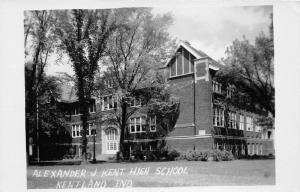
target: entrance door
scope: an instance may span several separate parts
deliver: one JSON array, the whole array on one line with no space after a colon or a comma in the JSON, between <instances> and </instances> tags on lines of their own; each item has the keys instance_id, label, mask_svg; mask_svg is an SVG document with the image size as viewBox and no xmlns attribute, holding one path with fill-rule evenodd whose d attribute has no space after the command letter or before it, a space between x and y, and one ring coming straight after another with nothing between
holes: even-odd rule
<instances>
[{"instance_id":1,"label":"entrance door","mask_svg":"<svg viewBox=\"0 0 300 192\"><path fill-rule=\"evenodd\" d=\"M106 131L106 150L107 154L113 154L117 153L117 152L119 149L119 139L117 129L113 128L111 128Z\"/></svg>"}]
</instances>

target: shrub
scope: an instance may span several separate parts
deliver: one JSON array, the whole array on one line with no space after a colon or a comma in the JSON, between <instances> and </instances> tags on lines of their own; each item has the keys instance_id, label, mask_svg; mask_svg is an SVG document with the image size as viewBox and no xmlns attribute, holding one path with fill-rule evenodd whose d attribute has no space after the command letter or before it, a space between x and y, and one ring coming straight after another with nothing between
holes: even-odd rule
<instances>
[{"instance_id":1,"label":"shrub","mask_svg":"<svg viewBox=\"0 0 300 192\"><path fill-rule=\"evenodd\" d=\"M189 161L206 161L208 157L208 153L207 152L197 151L189 151L183 156L182 157Z\"/></svg>"},{"instance_id":2,"label":"shrub","mask_svg":"<svg viewBox=\"0 0 300 192\"><path fill-rule=\"evenodd\" d=\"M180 156L180 153L178 151L174 150L170 151L169 151L167 155L167 160L173 161Z\"/></svg>"},{"instance_id":3,"label":"shrub","mask_svg":"<svg viewBox=\"0 0 300 192\"><path fill-rule=\"evenodd\" d=\"M196 151L190 151L186 153L185 156L186 160L191 161L196 161L197 159L197 155Z\"/></svg>"},{"instance_id":4,"label":"shrub","mask_svg":"<svg viewBox=\"0 0 300 192\"><path fill-rule=\"evenodd\" d=\"M185 155L181 155L180 158L183 159L190 161L208 161L210 157L211 158L215 161L227 161L235 159L232 153L228 151L212 150L208 150L206 151L188 151Z\"/></svg>"},{"instance_id":5,"label":"shrub","mask_svg":"<svg viewBox=\"0 0 300 192\"><path fill-rule=\"evenodd\" d=\"M216 161L222 161L222 155L223 157L222 152L223 151L218 150L214 150L213 155L213 160Z\"/></svg>"},{"instance_id":6,"label":"shrub","mask_svg":"<svg viewBox=\"0 0 300 192\"><path fill-rule=\"evenodd\" d=\"M228 151L224 151L226 150L222 151L222 160L225 161L229 161L234 159L234 157L232 153Z\"/></svg>"},{"instance_id":7,"label":"shrub","mask_svg":"<svg viewBox=\"0 0 300 192\"><path fill-rule=\"evenodd\" d=\"M211 155L210 151L203 151L205 152L200 152L200 160L203 161L207 161L208 159Z\"/></svg>"},{"instance_id":8,"label":"shrub","mask_svg":"<svg viewBox=\"0 0 300 192\"><path fill-rule=\"evenodd\" d=\"M148 161L163 160L173 161L178 159L181 155L178 151L174 150L169 151L165 149L160 149L162 150L156 150L152 151L144 150L143 151L139 150L133 151L135 152L131 155L133 156L135 160L139 161L140 160Z\"/></svg>"}]
</instances>

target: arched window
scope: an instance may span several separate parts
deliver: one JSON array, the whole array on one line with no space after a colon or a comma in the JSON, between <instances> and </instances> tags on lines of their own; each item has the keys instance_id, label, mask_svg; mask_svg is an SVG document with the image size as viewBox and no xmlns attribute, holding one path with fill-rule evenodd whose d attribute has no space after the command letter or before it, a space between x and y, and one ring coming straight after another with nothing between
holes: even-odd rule
<instances>
[{"instance_id":1,"label":"arched window","mask_svg":"<svg viewBox=\"0 0 300 192\"><path fill-rule=\"evenodd\" d=\"M117 130L115 128L111 128L106 131L106 148L107 152L117 152L119 147L118 144L119 146L119 141L118 134Z\"/></svg>"}]
</instances>

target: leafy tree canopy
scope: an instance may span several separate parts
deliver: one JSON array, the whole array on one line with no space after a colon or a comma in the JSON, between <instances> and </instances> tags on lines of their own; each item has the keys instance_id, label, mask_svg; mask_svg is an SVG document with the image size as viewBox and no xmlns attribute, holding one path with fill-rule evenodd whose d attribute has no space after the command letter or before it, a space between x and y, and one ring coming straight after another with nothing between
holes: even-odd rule
<instances>
[{"instance_id":1,"label":"leafy tree canopy","mask_svg":"<svg viewBox=\"0 0 300 192\"><path fill-rule=\"evenodd\" d=\"M274 56L273 33L273 23L271 22L269 29L269 34L260 33L258 37L257 36L253 45L245 37L241 40L236 40L227 48L226 57L221 60L225 65L225 67L217 73L216 78L225 83L226 84L233 84L236 88L239 102L246 102L246 104L265 112L273 119L275 116L275 98L274 75Z\"/></svg>"}]
</instances>

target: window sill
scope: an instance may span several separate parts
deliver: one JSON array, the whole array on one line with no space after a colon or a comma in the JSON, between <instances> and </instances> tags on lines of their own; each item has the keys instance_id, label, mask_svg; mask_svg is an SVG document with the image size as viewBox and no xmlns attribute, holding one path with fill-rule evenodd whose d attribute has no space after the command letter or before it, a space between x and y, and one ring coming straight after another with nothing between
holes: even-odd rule
<instances>
[{"instance_id":1,"label":"window sill","mask_svg":"<svg viewBox=\"0 0 300 192\"><path fill-rule=\"evenodd\" d=\"M130 132L130 134L135 134L142 133L146 133L146 131L142 131L140 132Z\"/></svg>"},{"instance_id":2,"label":"window sill","mask_svg":"<svg viewBox=\"0 0 300 192\"><path fill-rule=\"evenodd\" d=\"M224 128L226 127L222 126L213 125L215 127L220 128Z\"/></svg>"},{"instance_id":3,"label":"window sill","mask_svg":"<svg viewBox=\"0 0 300 192\"><path fill-rule=\"evenodd\" d=\"M111 111L116 109L117 108L114 108L110 109L103 109L100 111Z\"/></svg>"},{"instance_id":4,"label":"window sill","mask_svg":"<svg viewBox=\"0 0 300 192\"><path fill-rule=\"evenodd\" d=\"M194 72L190 73L174 76L170 76L168 79L170 80L184 77L192 76L194 73Z\"/></svg>"}]
</instances>

